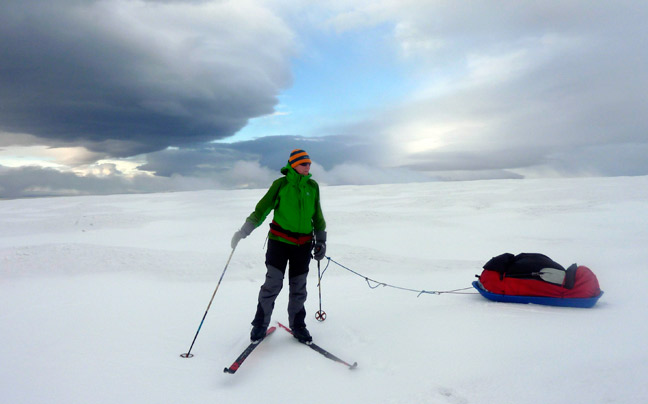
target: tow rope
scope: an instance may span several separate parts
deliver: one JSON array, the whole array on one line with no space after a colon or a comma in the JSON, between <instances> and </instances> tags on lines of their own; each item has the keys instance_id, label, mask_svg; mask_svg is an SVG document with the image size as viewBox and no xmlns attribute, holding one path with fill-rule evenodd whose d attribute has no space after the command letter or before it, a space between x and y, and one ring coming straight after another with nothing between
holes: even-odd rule
<instances>
[{"instance_id":1,"label":"tow rope","mask_svg":"<svg viewBox=\"0 0 648 404\"><path fill-rule=\"evenodd\" d=\"M325 257L328 261L326 266L319 276L319 283L331 262L342 268L362 278L366 281L369 288L374 289L378 288L379 286L388 287L400 290L418 293L417 297L419 297L423 294L431 294L435 295L448 294L479 294L474 292L464 292L462 291L474 289L470 287L441 291L433 291L429 290L408 288L394 285L383 282L377 281L349 268L334 260L330 257Z\"/></svg>"}]
</instances>

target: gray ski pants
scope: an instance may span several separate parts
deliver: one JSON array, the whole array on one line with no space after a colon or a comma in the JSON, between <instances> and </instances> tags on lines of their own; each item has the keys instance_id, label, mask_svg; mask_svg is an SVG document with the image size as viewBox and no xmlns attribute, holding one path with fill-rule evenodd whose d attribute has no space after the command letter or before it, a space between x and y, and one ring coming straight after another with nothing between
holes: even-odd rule
<instances>
[{"instance_id":1,"label":"gray ski pants","mask_svg":"<svg viewBox=\"0 0 648 404\"><path fill-rule=\"evenodd\" d=\"M276 299L283 287L284 278L287 266L289 278L289 293L288 312L289 326L292 328L305 326L305 318L306 312L304 306L307 296L307 278L311 256L311 243L300 246L293 245L270 239L268 243L268 248L266 254L266 266L267 270L265 281L259 291L257 310L252 325L267 327L270 322Z\"/></svg>"}]
</instances>

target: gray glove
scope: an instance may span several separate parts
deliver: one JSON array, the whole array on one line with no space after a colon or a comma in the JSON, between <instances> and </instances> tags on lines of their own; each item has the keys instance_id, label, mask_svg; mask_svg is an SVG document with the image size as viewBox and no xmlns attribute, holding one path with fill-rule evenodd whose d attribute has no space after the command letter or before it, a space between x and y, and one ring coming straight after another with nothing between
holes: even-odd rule
<instances>
[{"instance_id":1,"label":"gray glove","mask_svg":"<svg viewBox=\"0 0 648 404\"><path fill-rule=\"evenodd\" d=\"M315 231L314 236L315 234L315 242L313 248L313 257L318 261L322 260L325 256L326 252L326 239L327 233L323 229L319 231Z\"/></svg>"},{"instance_id":2,"label":"gray glove","mask_svg":"<svg viewBox=\"0 0 648 404\"><path fill-rule=\"evenodd\" d=\"M245 238L251 234L251 232L257 227L251 222L246 220L243 226L236 232L234 234L231 241L231 249L235 249L237 245L240 240Z\"/></svg>"}]
</instances>

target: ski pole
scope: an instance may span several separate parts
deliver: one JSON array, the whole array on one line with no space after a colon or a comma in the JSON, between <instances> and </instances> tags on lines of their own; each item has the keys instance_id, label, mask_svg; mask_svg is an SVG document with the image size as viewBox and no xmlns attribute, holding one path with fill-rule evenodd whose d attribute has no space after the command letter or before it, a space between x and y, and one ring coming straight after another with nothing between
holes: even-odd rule
<instances>
[{"instance_id":1,"label":"ski pole","mask_svg":"<svg viewBox=\"0 0 648 404\"><path fill-rule=\"evenodd\" d=\"M190 358L194 355L190 353L192 349L206 317L212 303L220 285L235 250L235 246L231 252L219 280L210 300L206 310L203 316L197 331L194 337L190 347L187 353L179 355L184 358Z\"/></svg>"},{"instance_id":2,"label":"ski pole","mask_svg":"<svg viewBox=\"0 0 648 404\"><path fill-rule=\"evenodd\" d=\"M320 261L317 262L318 270L318 277L319 299L319 311L316 312L315 317L318 321L323 322L326 318L326 314L322 309L321 287L321 276L320 265Z\"/></svg>"}]
</instances>

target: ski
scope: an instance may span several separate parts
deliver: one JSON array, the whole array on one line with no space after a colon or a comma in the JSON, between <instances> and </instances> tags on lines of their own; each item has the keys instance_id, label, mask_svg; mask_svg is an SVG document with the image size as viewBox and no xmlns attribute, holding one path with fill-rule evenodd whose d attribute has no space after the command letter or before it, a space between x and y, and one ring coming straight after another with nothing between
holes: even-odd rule
<instances>
[{"instance_id":1,"label":"ski","mask_svg":"<svg viewBox=\"0 0 648 404\"><path fill-rule=\"evenodd\" d=\"M277 329L273 325L273 327L268 328L265 338L258 341L250 343L250 344L239 356L232 364L230 367L223 368L225 373L234 374L240 367L245 360L258 345L266 338Z\"/></svg>"},{"instance_id":2,"label":"ski","mask_svg":"<svg viewBox=\"0 0 648 404\"><path fill-rule=\"evenodd\" d=\"M319 353L325 357L339 363L346 365L349 369L353 369L357 368L357 361L351 364L343 360L324 349L316 344L312 342L303 342L299 342L306 345L315 351ZM278 323L279 326L288 332L292 335L293 333L291 329L287 327L280 323Z\"/></svg>"}]
</instances>

